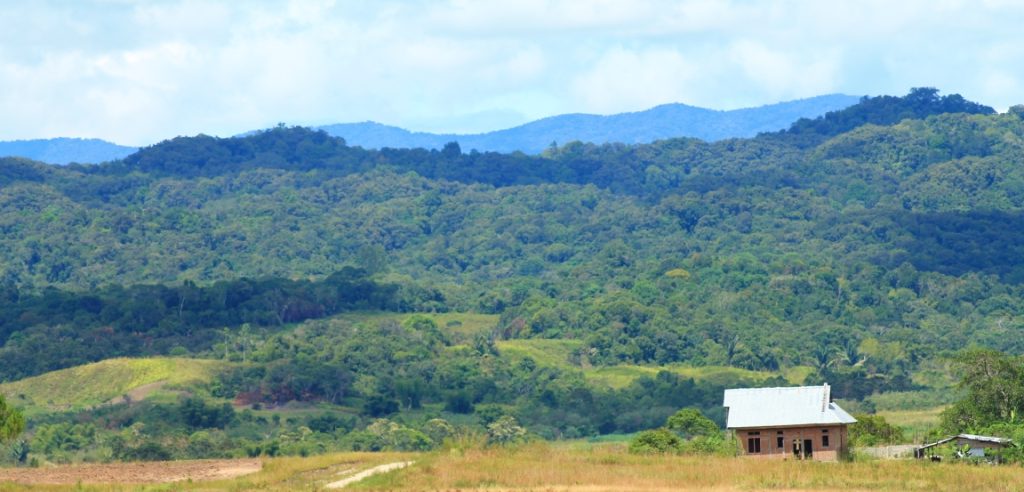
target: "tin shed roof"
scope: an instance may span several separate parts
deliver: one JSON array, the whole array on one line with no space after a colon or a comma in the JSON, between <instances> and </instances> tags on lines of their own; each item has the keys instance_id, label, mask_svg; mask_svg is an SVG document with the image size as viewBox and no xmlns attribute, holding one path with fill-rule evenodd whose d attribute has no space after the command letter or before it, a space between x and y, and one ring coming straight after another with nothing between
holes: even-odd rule
<instances>
[{"instance_id":1,"label":"tin shed roof","mask_svg":"<svg viewBox=\"0 0 1024 492\"><path fill-rule=\"evenodd\" d=\"M991 436L987 436L968 434L957 434L959 435L950 436L935 442L923 445L918 448L919 450L923 450L955 440L962 441L984 442L998 444L1003 446L1012 445L1012 440L1007 438L1003 438Z\"/></svg>"},{"instance_id":2,"label":"tin shed roof","mask_svg":"<svg viewBox=\"0 0 1024 492\"><path fill-rule=\"evenodd\" d=\"M787 427L793 426L847 424L857 422L853 417L830 400L830 387L826 384L822 386L730 389L724 391L724 406L728 409L727 428Z\"/></svg>"}]
</instances>

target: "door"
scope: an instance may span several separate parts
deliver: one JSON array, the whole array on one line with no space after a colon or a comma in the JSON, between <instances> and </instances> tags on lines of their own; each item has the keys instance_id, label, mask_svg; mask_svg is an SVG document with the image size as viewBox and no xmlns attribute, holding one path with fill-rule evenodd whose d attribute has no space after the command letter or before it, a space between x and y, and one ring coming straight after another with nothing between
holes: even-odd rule
<instances>
[{"instance_id":1,"label":"door","mask_svg":"<svg viewBox=\"0 0 1024 492\"><path fill-rule=\"evenodd\" d=\"M803 442L803 451L805 459L811 459L813 454L813 440L809 439L805 439Z\"/></svg>"}]
</instances>

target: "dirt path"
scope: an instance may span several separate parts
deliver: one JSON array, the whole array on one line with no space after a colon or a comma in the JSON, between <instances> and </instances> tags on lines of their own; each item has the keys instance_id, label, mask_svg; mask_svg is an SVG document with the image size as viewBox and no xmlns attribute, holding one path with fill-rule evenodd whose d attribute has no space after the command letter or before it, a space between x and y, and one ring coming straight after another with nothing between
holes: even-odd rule
<instances>
[{"instance_id":1,"label":"dirt path","mask_svg":"<svg viewBox=\"0 0 1024 492\"><path fill-rule=\"evenodd\" d=\"M203 460L133 463L76 465L47 468L0 468L0 482L13 482L30 485L44 484L109 483L160 483L182 481L190 479L196 481L232 478L256 472L262 469L262 462L257 459L244 459L240 460Z\"/></svg>"},{"instance_id":2,"label":"dirt path","mask_svg":"<svg viewBox=\"0 0 1024 492\"><path fill-rule=\"evenodd\" d=\"M374 475L404 468L414 463L411 461L398 462L387 464L377 466L363 471L344 479L326 484L323 488L330 489L339 489L360 481Z\"/></svg>"}]
</instances>

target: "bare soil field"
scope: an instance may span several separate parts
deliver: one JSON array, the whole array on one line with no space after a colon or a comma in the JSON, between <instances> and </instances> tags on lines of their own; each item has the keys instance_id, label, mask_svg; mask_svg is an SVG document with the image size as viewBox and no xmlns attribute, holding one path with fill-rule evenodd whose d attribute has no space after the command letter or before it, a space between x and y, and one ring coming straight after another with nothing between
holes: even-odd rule
<instances>
[{"instance_id":1,"label":"bare soil field","mask_svg":"<svg viewBox=\"0 0 1024 492\"><path fill-rule=\"evenodd\" d=\"M196 481L229 479L257 472L262 469L262 462L258 459L241 459L237 460L204 460L160 462L103 464L76 465L47 468L0 468L0 482L13 482L27 485L104 484L131 484L176 482L189 480Z\"/></svg>"}]
</instances>

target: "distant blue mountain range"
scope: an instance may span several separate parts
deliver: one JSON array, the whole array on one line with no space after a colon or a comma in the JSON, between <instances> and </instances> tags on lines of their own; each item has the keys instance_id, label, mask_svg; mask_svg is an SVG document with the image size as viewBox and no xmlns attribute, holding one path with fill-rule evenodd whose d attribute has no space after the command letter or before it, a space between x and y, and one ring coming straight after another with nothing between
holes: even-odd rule
<instances>
[{"instance_id":1,"label":"distant blue mountain range","mask_svg":"<svg viewBox=\"0 0 1024 492\"><path fill-rule=\"evenodd\" d=\"M540 153L553 142L563 144L574 140L596 143L618 142L629 143L647 143L661 139L680 137L692 137L710 141L741 137L752 137L759 133L786 129L799 118L815 118L828 112L844 109L857 103L861 97L838 94L832 94L752 108L724 111L714 110L679 104L666 104L643 111L605 116L586 114L569 114L549 117L507 129L478 134L440 134L417 132L373 122L335 124L318 127L330 134L344 138L349 145L371 148L415 148L441 149L448 142L457 141L463 151L477 150L482 151Z\"/></svg>"},{"instance_id":2,"label":"distant blue mountain range","mask_svg":"<svg viewBox=\"0 0 1024 492\"><path fill-rule=\"evenodd\" d=\"M331 135L344 138L349 145L367 148L417 148L438 149L455 140L464 151L476 150L481 151L540 153L553 143L564 144L573 141L600 143L614 142L631 143L648 143L659 139L691 137L709 141L754 136L759 133L785 129L800 118L813 118L854 105L861 99L857 96L833 94L751 108L724 111L714 110L679 104L666 104L643 111L611 115L567 114L545 118L511 128L478 134L439 134L411 131L374 122L334 124L318 127ZM139 149L96 139L55 138L34 140L0 141L0 157L17 156L53 164L96 163L120 159L133 153Z\"/></svg>"},{"instance_id":3,"label":"distant blue mountain range","mask_svg":"<svg viewBox=\"0 0 1024 492\"><path fill-rule=\"evenodd\" d=\"M107 141L96 139L62 138L7 141L0 141L0 157L12 156L23 157L47 163L65 165L73 162L82 163L96 163L120 159L136 152L137 148L118 145Z\"/></svg>"}]
</instances>

